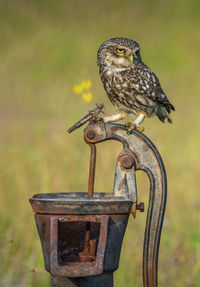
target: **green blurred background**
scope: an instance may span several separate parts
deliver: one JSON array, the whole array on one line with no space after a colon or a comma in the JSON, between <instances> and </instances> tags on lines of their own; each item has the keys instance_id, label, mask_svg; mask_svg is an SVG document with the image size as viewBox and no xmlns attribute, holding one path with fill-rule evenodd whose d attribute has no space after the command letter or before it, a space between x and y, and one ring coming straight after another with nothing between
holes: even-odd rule
<instances>
[{"instance_id":1,"label":"green blurred background","mask_svg":"<svg viewBox=\"0 0 200 287\"><path fill-rule=\"evenodd\" d=\"M49 286L48 275L44 270L42 253L32 211L28 200L34 193L51 192L86 191L89 159L89 149L84 142L82 129L70 135L66 134L67 129L97 103L104 103L106 114L112 113L114 108L107 98L100 80L96 63L96 51L103 41L112 37L121 36L132 38L140 43L143 60L157 75L161 82L163 88L176 110L173 116L174 125L162 124L156 118L144 121L145 133L159 149L166 167L168 178L168 199L159 259L159 286L188 287L200 287L200 202L199 198L200 146L200 119L199 112L200 100L199 65L200 35L199 31L200 17L199 1L183 1L179 0L157 1L142 0L138 1L89 1L63 1L22 1L0 0L0 85L1 89L0 120L0 255L0 286L7 287L29 286L38 287ZM115 287L142 286L141 264L142 260L142 246L146 213L138 214L136 220L130 219L123 245L119 269L115 275ZM95 190L101 192L111 192L113 182L115 159L121 147L118 143L110 143L99 145L96 185ZM73 94L73 86L87 80L92 82L91 91L94 99L89 103L84 101L81 96ZM140 199L147 203L149 183L147 177L138 173L138 187Z\"/></svg>"}]
</instances>

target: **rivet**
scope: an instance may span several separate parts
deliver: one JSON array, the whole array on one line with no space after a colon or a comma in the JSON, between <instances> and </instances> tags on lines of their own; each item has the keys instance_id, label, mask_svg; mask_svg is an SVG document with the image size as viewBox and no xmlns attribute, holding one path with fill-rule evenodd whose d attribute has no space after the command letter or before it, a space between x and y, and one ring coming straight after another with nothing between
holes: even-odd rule
<instances>
[{"instance_id":1,"label":"rivet","mask_svg":"<svg viewBox=\"0 0 200 287\"><path fill-rule=\"evenodd\" d=\"M133 167L134 161L132 157L128 156L124 156L121 161L122 165L125 169L131 169Z\"/></svg>"},{"instance_id":2,"label":"rivet","mask_svg":"<svg viewBox=\"0 0 200 287\"><path fill-rule=\"evenodd\" d=\"M90 131L87 132L87 138L92 139L96 138L95 137L95 132L90 130Z\"/></svg>"}]
</instances>

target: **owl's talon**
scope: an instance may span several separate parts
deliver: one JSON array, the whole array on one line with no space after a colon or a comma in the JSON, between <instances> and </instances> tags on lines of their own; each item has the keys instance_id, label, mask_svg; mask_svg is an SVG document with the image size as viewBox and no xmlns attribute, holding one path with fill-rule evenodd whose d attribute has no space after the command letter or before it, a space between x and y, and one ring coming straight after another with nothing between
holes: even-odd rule
<instances>
[{"instance_id":1,"label":"owl's talon","mask_svg":"<svg viewBox=\"0 0 200 287\"><path fill-rule=\"evenodd\" d=\"M126 122L125 125L125 127L131 128L132 127L132 123L130 122Z\"/></svg>"},{"instance_id":2,"label":"owl's talon","mask_svg":"<svg viewBox=\"0 0 200 287\"><path fill-rule=\"evenodd\" d=\"M145 131L144 130L144 127L139 126L135 124L131 124L131 126L129 126L129 128L127 132L129 134L130 134L134 131L132 130L137 130L141 132Z\"/></svg>"},{"instance_id":3,"label":"owl's talon","mask_svg":"<svg viewBox=\"0 0 200 287\"><path fill-rule=\"evenodd\" d=\"M140 126L136 126L136 129L141 132L145 131L144 130L144 127Z\"/></svg>"}]
</instances>

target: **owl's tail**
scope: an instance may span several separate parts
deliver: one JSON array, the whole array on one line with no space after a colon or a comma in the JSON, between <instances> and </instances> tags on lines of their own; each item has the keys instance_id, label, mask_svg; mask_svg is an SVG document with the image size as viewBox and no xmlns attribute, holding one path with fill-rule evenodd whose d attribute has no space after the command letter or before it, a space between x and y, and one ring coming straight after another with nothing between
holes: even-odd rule
<instances>
[{"instance_id":1,"label":"owl's tail","mask_svg":"<svg viewBox=\"0 0 200 287\"><path fill-rule=\"evenodd\" d=\"M164 123L166 120L166 118L168 122L171 123L172 123L172 120L169 114L170 114L170 110L168 108L168 110L164 107L160 106L158 109L157 114L156 114L159 119Z\"/></svg>"}]
</instances>

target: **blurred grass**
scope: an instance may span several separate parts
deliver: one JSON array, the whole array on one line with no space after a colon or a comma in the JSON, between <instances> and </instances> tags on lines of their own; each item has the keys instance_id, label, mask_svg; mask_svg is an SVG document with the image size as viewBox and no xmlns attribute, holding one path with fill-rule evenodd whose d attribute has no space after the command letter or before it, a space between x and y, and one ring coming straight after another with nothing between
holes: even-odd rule
<instances>
[{"instance_id":1,"label":"blurred grass","mask_svg":"<svg viewBox=\"0 0 200 287\"><path fill-rule=\"evenodd\" d=\"M78 131L72 135L66 135L66 129L96 103L104 102L108 114L114 111L106 96L99 78L96 62L96 51L103 41L114 36L123 36L132 38L140 43L144 62L149 65L158 76L166 93L177 109L173 116L174 125L164 125L155 119L145 121L145 133L157 146L164 160L168 176L168 201L160 252L159 269L159 278L160 286L189 287L200 287L200 241L199 164L200 151L199 120L200 92L198 59L200 45L199 22L199 1L183 1L177 0L155 1L79 1L21 1L1 0L0 5L0 78L1 94L0 117L0 150L1 154L0 173L0 286L5 287L30 286L34 287L48 286L48 274L44 271L42 253L31 209L27 200L37 192L85 191L87 185L89 149L82 140L82 132ZM138 214L136 220L130 219L123 246L119 269L115 275L115 286L142 286L141 272L142 246L146 214ZM117 143L107 143L99 147L96 187L96 191L110 191L112 187L115 159L120 147ZM90 105L83 102L81 97L72 93L72 85L89 78L93 83L92 90L95 99ZM148 192L148 182L145 176L139 173L139 194L147 205Z\"/></svg>"}]
</instances>

